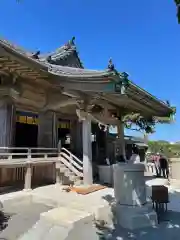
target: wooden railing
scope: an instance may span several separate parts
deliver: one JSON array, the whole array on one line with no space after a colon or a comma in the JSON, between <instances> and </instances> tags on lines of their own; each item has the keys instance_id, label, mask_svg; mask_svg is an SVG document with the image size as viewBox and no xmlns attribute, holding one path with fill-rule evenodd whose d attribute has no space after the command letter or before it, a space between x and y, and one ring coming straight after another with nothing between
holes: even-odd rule
<instances>
[{"instance_id":1,"label":"wooden railing","mask_svg":"<svg viewBox=\"0 0 180 240\"><path fill-rule=\"evenodd\" d=\"M17 148L5 147L0 147L0 166L5 165L24 165L28 163L39 163L54 162L58 160L59 153L57 148L21 148L15 147Z\"/></svg>"},{"instance_id":2,"label":"wooden railing","mask_svg":"<svg viewBox=\"0 0 180 240\"><path fill-rule=\"evenodd\" d=\"M20 181L21 182L25 182L25 189L30 188L31 177L33 180L41 178L55 178L56 174L55 170L57 163L61 163L60 168L64 166L66 168L76 176L83 178L83 162L65 148L57 149L59 148L18 148L0 147L0 167L1 171L5 171L2 169L7 169L8 172L4 172L1 176L0 181L0 186L5 182L16 182Z\"/></svg>"}]
</instances>

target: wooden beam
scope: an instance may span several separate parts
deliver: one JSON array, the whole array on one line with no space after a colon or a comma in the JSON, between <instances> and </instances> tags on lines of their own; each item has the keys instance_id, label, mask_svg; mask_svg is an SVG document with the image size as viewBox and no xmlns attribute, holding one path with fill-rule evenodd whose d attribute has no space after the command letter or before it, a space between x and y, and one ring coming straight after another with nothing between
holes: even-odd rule
<instances>
[{"instance_id":1,"label":"wooden beam","mask_svg":"<svg viewBox=\"0 0 180 240\"><path fill-rule=\"evenodd\" d=\"M105 99L110 102L116 104L117 107L122 107L126 109L126 108L131 111L138 112L142 114L142 113L146 115L154 115L155 113L155 111L150 108L149 107L138 102L134 100L126 95L123 95L119 96L119 100L117 97L113 97L113 95L106 95Z\"/></svg>"},{"instance_id":2,"label":"wooden beam","mask_svg":"<svg viewBox=\"0 0 180 240\"><path fill-rule=\"evenodd\" d=\"M171 113L171 108L164 103L144 90L142 89L139 90L138 87L132 86L130 86L127 92L131 93L129 94L136 97L139 96L140 96L140 99L136 101L140 101L142 99L143 102L144 100L144 104L148 105L151 109L152 107L156 113L160 114L160 116L167 116L168 113Z\"/></svg>"},{"instance_id":3,"label":"wooden beam","mask_svg":"<svg viewBox=\"0 0 180 240\"><path fill-rule=\"evenodd\" d=\"M1 70L0 71L0 75L10 76L10 74L5 71Z\"/></svg>"},{"instance_id":4,"label":"wooden beam","mask_svg":"<svg viewBox=\"0 0 180 240\"><path fill-rule=\"evenodd\" d=\"M162 109L155 107L157 106L155 103L155 105L148 101L145 97L141 97L141 94L137 92L133 93L135 92L130 91L128 94L130 99L131 98L134 101L142 105L142 106L146 106L147 110L148 109L156 115L159 111L160 114L161 110Z\"/></svg>"}]
</instances>

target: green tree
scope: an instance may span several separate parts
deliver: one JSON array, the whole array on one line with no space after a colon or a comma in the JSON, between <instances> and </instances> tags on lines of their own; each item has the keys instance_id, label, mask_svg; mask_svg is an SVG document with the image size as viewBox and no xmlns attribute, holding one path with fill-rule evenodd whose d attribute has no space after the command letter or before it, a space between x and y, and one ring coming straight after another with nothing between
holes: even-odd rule
<instances>
[{"instance_id":1,"label":"green tree","mask_svg":"<svg viewBox=\"0 0 180 240\"><path fill-rule=\"evenodd\" d=\"M177 14L178 22L180 25L180 0L174 0L175 3L177 8Z\"/></svg>"},{"instance_id":2,"label":"green tree","mask_svg":"<svg viewBox=\"0 0 180 240\"><path fill-rule=\"evenodd\" d=\"M172 157L180 156L180 144L176 143L174 144L170 144L170 143L166 141L161 140L159 141L149 141L148 144L149 150L153 153L159 153L163 154L169 158L174 158Z\"/></svg>"}]
</instances>

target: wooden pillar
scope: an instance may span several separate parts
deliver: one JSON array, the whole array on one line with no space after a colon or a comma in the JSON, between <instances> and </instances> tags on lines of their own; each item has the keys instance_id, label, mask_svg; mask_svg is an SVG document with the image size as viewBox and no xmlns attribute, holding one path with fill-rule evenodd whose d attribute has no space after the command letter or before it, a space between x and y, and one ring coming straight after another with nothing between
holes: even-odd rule
<instances>
[{"instance_id":1,"label":"wooden pillar","mask_svg":"<svg viewBox=\"0 0 180 240\"><path fill-rule=\"evenodd\" d=\"M57 116L55 112L53 112L52 115L52 146L53 148L57 148L58 144L58 121Z\"/></svg>"},{"instance_id":2,"label":"wooden pillar","mask_svg":"<svg viewBox=\"0 0 180 240\"><path fill-rule=\"evenodd\" d=\"M57 120L56 113L54 112L49 111L47 112L43 112L39 113L39 117L38 134L38 146L41 147L53 148L57 148L57 138L58 140L57 133Z\"/></svg>"},{"instance_id":3,"label":"wooden pillar","mask_svg":"<svg viewBox=\"0 0 180 240\"><path fill-rule=\"evenodd\" d=\"M57 162L55 164L55 168L56 180L56 184L62 184L62 174L60 170L61 165L59 164L61 163Z\"/></svg>"},{"instance_id":4,"label":"wooden pillar","mask_svg":"<svg viewBox=\"0 0 180 240\"><path fill-rule=\"evenodd\" d=\"M82 123L77 120L73 120L72 122L71 120L71 149L73 152L74 153L79 157L82 155Z\"/></svg>"},{"instance_id":5,"label":"wooden pillar","mask_svg":"<svg viewBox=\"0 0 180 240\"><path fill-rule=\"evenodd\" d=\"M32 168L30 164L29 163L26 167L25 173L25 177L24 190L31 190L31 184L32 172Z\"/></svg>"},{"instance_id":6,"label":"wooden pillar","mask_svg":"<svg viewBox=\"0 0 180 240\"><path fill-rule=\"evenodd\" d=\"M89 185L93 183L92 163L92 152L91 135L91 121L87 119L86 119L82 121L82 125L83 131L82 130L83 136L83 170L84 184L85 184Z\"/></svg>"},{"instance_id":7,"label":"wooden pillar","mask_svg":"<svg viewBox=\"0 0 180 240\"><path fill-rule=\"evenodd\" d=\"M0 139L0 147L8 147L12 146L14 137L15 116L15 109L13 103L8 99L1 99L0 102Z\"/></svg>"},{"instance_id":8,"label":"wooden pillar","mask_svg":"<svg viewBox=\"0 0 180 240\"><path fill-rule=\"evenodd\" d=\"M11 100L7 98L4 98L0 100L0 147L11 147L13 144L15 129L15 108L12 101ZM7 182L11 179L11 176L8 174L12 172L7 168L3 167L2 169L1 167L1 177L0 175L1 180L1 184L3 184ZM6 150L1 149L0 151L1 153L6 152Z\"/></svg>"}]
</instances>

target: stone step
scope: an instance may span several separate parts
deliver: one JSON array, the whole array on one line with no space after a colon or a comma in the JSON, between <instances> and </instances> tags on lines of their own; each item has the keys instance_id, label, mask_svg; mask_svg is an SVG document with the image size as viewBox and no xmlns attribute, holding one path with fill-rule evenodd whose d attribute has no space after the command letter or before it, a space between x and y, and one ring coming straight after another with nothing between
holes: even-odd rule
<instances>
[{"instance_id":1,"label":"stone step","mask_svg":"<svg viewBox=\"0 0 180 240\"><path fill-rule=\"evenodd\" d=\"M40 219L37 224L36 224L26 233L21 237L17 240L56 240L60 238L62 240L98 240L99 236L96 234L96 230L93 223L93 215L84 211L80 211L73 209L64 207L60 207L51 210L47 212L41 214Z\"/></svg>"},{"instance_id":2,"label":"stone step","mask_svg":"<svg viewBox=\"0 0 180 240\"><path fill-rule=\"evenodd\" d=\"M65 172L70 170L64 165L63 165L59 168L60 172L64 173Z\"/></svg>"},{"instance_id":3,"label":"stone step","mask_svg":"<svg viewBox=\"0 0 180 240\"><path fill-rule=\"evenodd\" d=\"M70 182L71 181L75 183L73 184L77 184L78 181L80 181L80 177L79 176L71 175L69 177Z\"/></svg>"},{"instance_id":4,"label":"stone step","mask_svg":"<svg viewBox=\"0 0 180 240\"><path fill-rule=\"evenodd\" d=\"M68 177L75 176L75 174L68 169L68 171L64 172L64 175Z\"/></svg>"},{"instance_id":5,"label":"stone step","mask_svg":"<svg viewBox=\"0 0 180 240\"><path fill-rule=\"evenodd\" d=\"M14 200L14 204L11 203L13 202L7 202L4 208L4 212L10 213L11 217L7 223L7 227L2 231L0 233L0 239L14 240L17 239L31 228L39 219L42 212L46 212L52 208L44 204L32 203L34 202L29 203L29 199L28 198L26 203L25 199L22 203L20 201L18 205L18 200Z\"/></svg>"},{"instance_id":6,"label":"stone step","mask_svg":"<svg viewBox=\"0 0 180 240\"><path fill-rule=\"evenodd\" d=\"M82 181L80 177L79 179L77 179L74 183L74 185L78 187L78 186L82 186L84 184L83 179Z\"/></svg>"}]
</instances>

